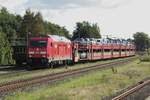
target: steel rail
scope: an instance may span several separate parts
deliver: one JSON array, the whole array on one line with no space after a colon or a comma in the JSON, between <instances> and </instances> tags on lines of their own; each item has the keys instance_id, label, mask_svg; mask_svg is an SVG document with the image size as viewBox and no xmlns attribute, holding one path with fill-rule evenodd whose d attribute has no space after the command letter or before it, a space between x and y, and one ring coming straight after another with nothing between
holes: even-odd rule
<instances>
[{"instance_id":1,"label":"steel rail","mask_svg":"<svg viewBox=\"0 0 150 100\"><path fill-rule=\"evenodd\" d=\"M149 85L150 83L150 79L148 80L139 82L137 85L123 93L113 98L112 100L121 100L130 95L136 92L147 85Z\"/></svg>"}]
</instances>

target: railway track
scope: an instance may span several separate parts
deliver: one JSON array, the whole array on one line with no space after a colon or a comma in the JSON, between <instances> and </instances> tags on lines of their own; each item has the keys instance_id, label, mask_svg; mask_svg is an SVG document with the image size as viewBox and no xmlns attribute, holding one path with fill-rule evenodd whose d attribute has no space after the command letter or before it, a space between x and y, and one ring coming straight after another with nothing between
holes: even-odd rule
<instances>
[{"instance_id":1,"label":"railway track","mask_svg":"<svg viewBox=\"0 0 150 100\"><path fill-rule=\"evenodd\" d=\"M27 79L13 81L5 83L0 84L0 94L7 93L18 89L27 87L32 86L38 84L47 83L54 82L59 80L63 80L63 79L75 76L78 76L89 72L92 71L101 69L110 68L120 65L127 64L131 62L137 58L131 58L129 59L121 60L113 62L105 63L106 64L101 64L93 66L77 69L72 70L68 71L62 72L51 74L46 75L42 76L39 76Z\"/></svg>"},{"instance_id":2,"label":"railway track","mask_svg":"<svg viewBox=\"0 0 150 100\"><path fill-rule=\"evenodd\" d=\"M149 79L139 82L134 86L128 90L113 98L111 99L114 100L126 100L127 97L137 92L143 88L148 85L150 85L150 77ZM142 99L144 100L144 98Z\"/></svg>"},{"instance_id":3,"label":"railway track","mask_svg":"<svg viewBox=\"0 0 150 100\"><path fill-rule=\"evenodd\" d=\"M27 73L29 71L25 70L20 70L22 71L14 71L2 72L0 73L0 77L5 77L13 75L16 75L22 73Z\"/></svg>"},{"instance_id":4,"label":"railway track","mask_svg":"<svg viewBox=\"0 0 150 100\"><path fill-rule=\"evenodd\" d=\"M5 66L0 66L0 76L5 76L19 73L26 72L28 71L26 67L25 66L17 67L14 65L3 65Z\"/></svg>"}]
</instances>

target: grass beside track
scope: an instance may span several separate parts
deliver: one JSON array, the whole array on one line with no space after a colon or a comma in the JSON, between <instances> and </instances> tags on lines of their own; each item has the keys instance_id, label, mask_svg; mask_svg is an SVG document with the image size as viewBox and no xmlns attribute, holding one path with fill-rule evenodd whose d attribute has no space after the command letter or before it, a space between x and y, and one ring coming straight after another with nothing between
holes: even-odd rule
<instances>
[{"instance_id":1,"label":"grass beside track","mask_svg":"<svg viewBox=\"0 0 150 100\"><path fill-rule=\"evenodd\" d=\"M145 78L150 76L150 62L141 62L138 60L135 61L127 65L123 65L122 67L118 67L114 69L108 69L101 71L94 72L87 75L82 76L77 78L67 80L59 82L60 84L51 85L46 87L41 88L35 91L28 92L16 93L15 95L6 97L5 100L98 100L102 97L104 96L108 96L116 92L121 89L125 88Z\"/></svg>"},{"instance_id":2,"label":"grass beside track","mask_svg":"<svg viewBox=\"0 0 150 100\"><path fill-rule=\"evenodd\" d=\"M21 79L26 79L38 76L45 75L53 73L61 72L69 70L81 68L85 67L89 67L89 66L101 64L111 62L121 60L119 59L116 59L112 60L106 60L93 62L89 62L82 64L76 64L72 66L68 66L67 69L63 66L58 68L51 69L51 68L37 70L33 70L25 72L20 72L14 73L9 75L8 73L8 75L4 75L0 76L0 83L8 82ZM129 58L123 58L126 59L131 59Z\"/></svg>"}]
</instances>

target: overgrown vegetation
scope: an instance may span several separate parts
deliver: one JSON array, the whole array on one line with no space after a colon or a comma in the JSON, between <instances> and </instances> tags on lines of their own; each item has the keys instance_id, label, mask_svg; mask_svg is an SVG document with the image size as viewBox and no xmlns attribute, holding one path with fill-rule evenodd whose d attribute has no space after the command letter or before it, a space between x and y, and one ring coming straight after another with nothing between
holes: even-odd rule
<instances>
[{"instance_id":1,"label":"overgrown vegetation","mask_svg":"<svg viewBox=\"0 0 150 100\"><path fill-rule=\"evenodd\" d=\"M117 68L117 72L115 74L111 69L100 71L95 72L88 75L82 76L79 78L72 79L68 80L66 80L57 84L48 86L49 87L44 87L36 91L28 92L19 92L17 93L13 96L9 96L4 99L7 100L51 100L100 100L101 97L110 95L120 90L121 89L125 88L145 78L150 76L150 63L145 62L139 63L138 64L139 60L132 62L131 64L122 66Z\"/></svg>"},{"instance_id":2,"label":"overgrown vegetation","mask_svg":"<svg viewBox=\"0 0 150 100\"><path fill-rule=\"evenodd\" d=\"M142 57L141 56L140 61L145 62L150 62L150 56L146 55Z\"/></svg>"},{"instance_id":3,"label":"overgrown vegetation","mask_svg":"<svg viewBox=\"0 0 150 100\"><path fill-rule=\"evenodd\" d=\"M147 52L145 55L141 56L139 57L141 58L139 58L141 62L150 62L150 47L149 49L148 47Z\"/></svg>"},{"instance_id":4,"label":"overgrown vegetation","mask_svg":"<svg viewBox=\"0 0 150 100\"><path fill-rule=\"evenodd\" d=\"M9 74L0 76L0 83L8 82L20 79L26 79L34 77L41 75L46 75L52 73L56 73L60 72L67 71L75 69L79 69L80 68L92 66L100 64L102 64L110 62L118 61L121 59L113 59L115 60L100 61L94 62L90 62L78 64L76 64L72 66L66 66L68 67L67 69L64 67L57 68L53 69L45 69L35 70L24 72L18 72L13 74ZM127 59L129 58L125 58L123 59Z\"/></svg>"}]
</instances>

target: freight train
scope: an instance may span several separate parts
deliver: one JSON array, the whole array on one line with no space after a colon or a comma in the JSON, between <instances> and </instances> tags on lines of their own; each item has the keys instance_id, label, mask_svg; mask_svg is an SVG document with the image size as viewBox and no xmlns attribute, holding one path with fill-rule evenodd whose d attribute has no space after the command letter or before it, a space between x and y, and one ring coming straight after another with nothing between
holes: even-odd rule
<instances>
[{"instance_id":1,"label":"freight train","mask_svg":"<svg viewBox=\"0 0 150 100\"><path fill-rule=\"evenodd\" d=\"M120 58L125 57L134 56L136 48L133 43L129 42L125 40L117 39L104 39L84 38L77 38L76 40L72 41L62 36L52 35L47 35L49 36L41 37L33 37L28 40L26 44L26 45L17 46L13 46L14 48L13 52L13 56L17 64L27 63L31 65L36 65L40 64L49 65L51 66L55 64L61 64L76 63L82 61L92 61L106 59Z\"/></svg>"}]
</instances>

